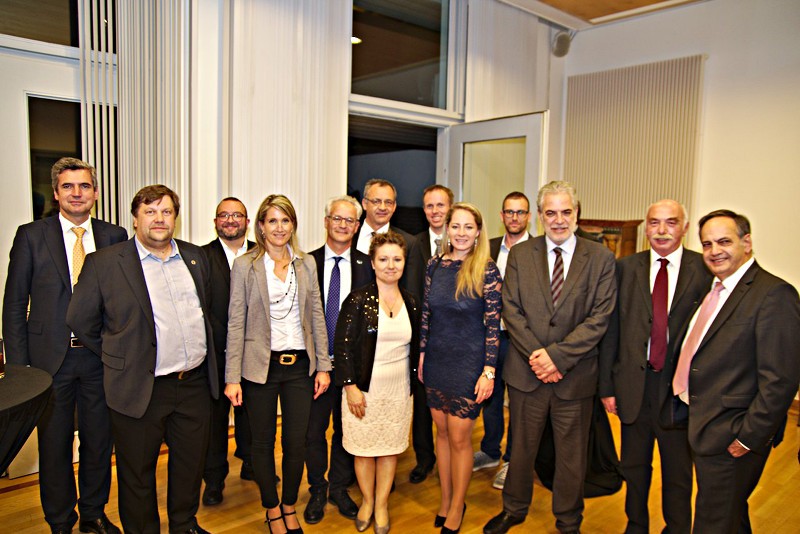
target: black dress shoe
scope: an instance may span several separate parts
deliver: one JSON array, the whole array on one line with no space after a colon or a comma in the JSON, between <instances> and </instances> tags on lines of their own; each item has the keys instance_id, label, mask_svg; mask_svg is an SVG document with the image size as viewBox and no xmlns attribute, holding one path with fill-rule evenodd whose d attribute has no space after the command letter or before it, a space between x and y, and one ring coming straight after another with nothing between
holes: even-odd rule
<instances>
[{"instance_id":1,"label":"black dress shoe","mask_svg":"<svg viewBox=\"0 0 800 534\"><path fill-rule=\"evenodd\" d=\"M503 511L492 519L485 525L483 530L484 534L504 534L512 527L525 521L525 517L520 517L514 516L507 512Z\"/></svg>"},{"instance_id":2,"label":"black dress shoe","mask_svg":"<svg viewBox=\"0 0 800 534\"><path fill-rule=\"evenodd\" d=\"M205 488L202 495L202 504L208 506L212 506L220 504L223 500L223 496L224 482L220 485L212 485L206 484Z\"/></svg>"},{"instance_id":3,"label":"black dress shoe","mask_svg":"<svg viewBox=\"0 0 800 534\"><path fill-rule=\"evenodd\" d=\"M240 478L244 480L253 481L254 479L254 474L251 462L243 461L240 473Z\"/></svg>"},{"instance_id":4,"label":"black dress shoe","mask_svg":"<svg viewBox=\"0 0 800 534\"><path fill-rule=\"evenodd\" d=\"M210 533L198 525L196 524L195 526L185 531L185 534L210 534Z\"/></svg>"},{"instance_id":5,"label":"black dress shoe","mask_svg":"<svg viewBox=\"0 0 800 534\"><path fill-rule=\"evenodd\" d=\"M349 519L354 519L357 517L359 508L351 498L346 490L338 490L329 494L328 500L338 508L340 514Z\"/></svg>"},{"instance_id":6,"label":"black dress shoe","mask_svg":"<svg viewBox=\"0 0 800 534\"><path fill-rule=\"evenodd\" d=\"M79 524L79 530L84 533L107 534L121 534L121 530L110 521L104 513L101 517L94 520L81 520Z\"/></svg>"},{"instance_id":7,"label":"black dress shoe","mask_svg":"<svg viewBox=\"0 0 800 534\"><path fill-rule=\"evenodd\" d=\"M72 528L70 527L51 527L51 534L71 534L72 532Z\"/></svg>"},{"instance_id":8,"label":"black dress shoe","mask_svg":"<svg viewBox=\"0 0 800 534\"><path fill-rule=\"evenodd\" d=\"M327 499L324 492L312 493L311 497L303 513L305 521L309 524L317 524L324 518L325 506L327 502Z\"/></svg>"},{"instance_id":9,"label":"black dress shoe","mask_svg":"<svg viewBox=\"0 0 800 534\"><path fill-rule=\"evenodd\" d=\"M432 471L433 467L431 466L424 466L417 464L412 470L409 477L409 482L416 484L423 482L427 478L428 474Z\"/></svg>"}]
</instances>

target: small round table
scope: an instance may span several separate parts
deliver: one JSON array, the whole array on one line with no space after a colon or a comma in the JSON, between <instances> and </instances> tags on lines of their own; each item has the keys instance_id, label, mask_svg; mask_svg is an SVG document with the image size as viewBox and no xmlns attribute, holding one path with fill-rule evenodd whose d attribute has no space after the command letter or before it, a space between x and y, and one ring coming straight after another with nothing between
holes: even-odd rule
<instances>
[{"instance_id":1,"label":"small round table","mask_svg":"<svg viewBox=\"0 0 800 534\"><path fill-rule=\"evenodd\" d=\"M20 450L35 427L47 404L51 393L52 377L41 369L12 364L6 364L5 369L5 377L0 380L0 473L5 472L11 462Z\"/></svg>"}]
</instances>

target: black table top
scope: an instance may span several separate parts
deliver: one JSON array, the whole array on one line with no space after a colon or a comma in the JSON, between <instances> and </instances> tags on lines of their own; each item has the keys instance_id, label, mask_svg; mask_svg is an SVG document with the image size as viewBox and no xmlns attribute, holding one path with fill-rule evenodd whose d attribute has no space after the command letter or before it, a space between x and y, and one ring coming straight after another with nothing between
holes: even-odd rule
<instances>
[{"instance_id":1,"label":"black table top","mask_svg":"<svg viewBox=\"0 0 800 534\"><path fill-rule=\"evenodd\" d=\"M4 411L16 406L21 405L40 395L49 388L52 383L52 377L46 372L40 369L13 364L5 364L5 377L0 380L0 411Z\"/></svg>"}]
</instances>

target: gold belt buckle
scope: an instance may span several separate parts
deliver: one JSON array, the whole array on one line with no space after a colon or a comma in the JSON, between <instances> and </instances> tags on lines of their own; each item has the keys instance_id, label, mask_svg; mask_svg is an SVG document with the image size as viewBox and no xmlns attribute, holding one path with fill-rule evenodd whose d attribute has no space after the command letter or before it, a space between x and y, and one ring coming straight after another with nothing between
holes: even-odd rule
<instances>
[{"instance_id":1,"label":"gold belt buckle","mask_svg":"<svg viewBox=\"0 0 800 534\"><path fill-rule=\"evenodd\" d=\"M279 359L279 363L282 365L286 365L287 366L292 365L296 362L297 358L296 354L282 354Z\"/></svg>"},{"instance_id":2,"label":"gold belt buckle","mask_svg":"<svg viewBox=\"0 0 800 534\"><path fill-rule=\"evenodd\" d=\"M184 370L179 372L177 378L179 380L183 380L184 375L189 371Z\"/></svg>"}]
</instances>

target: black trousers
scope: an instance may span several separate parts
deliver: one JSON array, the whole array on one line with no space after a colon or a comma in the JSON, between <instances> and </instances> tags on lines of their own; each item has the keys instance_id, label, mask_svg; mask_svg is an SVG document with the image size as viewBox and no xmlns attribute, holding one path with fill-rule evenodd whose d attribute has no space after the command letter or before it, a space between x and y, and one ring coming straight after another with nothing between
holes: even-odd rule
<instances>
[{"instance_id":1,"label":"black trousers","mask_svg":"<svg viewBox=\"0 0 800 534\"><path fill-rule=\"evenodd\" d=\"M342 388L334 385L335 379L335 371L330 371L331 385L328 390L311 403L309 422L306 437L306 459L307 477L310 493L315 494L321 493L326 494L330 485L330 492L344 490L355 477L353 456L342 447ZM328 443L326 434L332 417L333 421L333 433L330 445L330 468L327 481L324 475L328 469Z\"/></svg>"},{"instance_id":2,"label":"black trousers","mask_svg":"<svg viewBox=\"0 0 800 534\"><path fill-rule=\"evenodd\" d=\"M430 409L427 404L425 386L415 378L412 382L413 406L412 433L412 443L415 453L417 464L431 469L435 462L435 458L433 432L433 421Z\"/></svg>"},{"instance_id":3,"label":"black trousers","mask_svg":"<svg viewBox=\"0 0 800 534\"><path fill-rule=\"evenodd\" d=\"M116 443L116 456L119 492L119 510L124 532L134 534L156 534L160 532L156 482L156 469L161 445L164 440L169 448L168 467L167 507L170 532L184 532L196 526L196 515L199 505L202 472L207 449L211 399L206 373L201 371L181 380L175 377L156 377L150 402L144 415L137 419L111 410L112 427Z\"/></svg>"},{"instance_id":4,"label":"black trousers","mask_svg":"<svg viewBox=\"0 0 800 534\"><path fill-rule=\"evenodd\" d=\"M625 508L628 519L626 533L649 533L648 497L651 483L654 443L658 440L662 479L662 509L667 531L672 534L687 534L691 533L692 515L691 501L693 469L687 429L663 429L658 421L660 406L658 395L661 375L648 368L645 379L645 397L637 419L631 424L621 424L621 460L620 467L627 484Z\"/></svg>"},{"instance_id":5,"label":"black trousers","mask_svg":"<svg viewBox=\"0 0 800 534\"><path fill-rule=\"evenodd\" d=\"M219 369L220 397L211 401L211 414L209 443L203 475L203 480L210 486L222 486L229 471L227 456L228 452L230 400L224 395L225 380L224 367ZM236 447L234 455L247 463L251 463L251 434L248 420L244 406L234 407L234 432Z\"/></svg>"},{"instance_id":6,"label":"black trousers","mask_svg":"<svg viewBox=\"0 0 800 534\"><path fill-rule=\"evenodd\" d=\"M83 520L93 520L102 516L110 491L112 441L110 421L103 388L103 364L99 357L86 348L70 348L67 352L62 366L53 377L52 394L38 425L38 446L40 466L40 495L45 519L52 528L71 528L77 521L76 502ZM76 407L77 411L80 443L79 453L80 457L78 476L79 502L73 466L73 448Z\"/></svg>"},{"instance_id":7,"label":"black trousers","mask_svg":"<svg viewBox=\"0 0 800 534\"><path fill-rule=\"evenodd\" d=\"M252 433L252 462L255 479L260 488L262 504L264 508L273 508L282 503L292 506L296 503L305 460L305 442L313 395L314 379L308 376L308 361L306 356L292 365L283 365L271 361L266 384L260 384L242 379L243 403L246 407ZM277 430L277 409L278 399L281 405L282 421L281 443L283 452L282 467L282 495L279 499L275 481L275 460L274 453Z\"/></svg>"}]
</instances>

